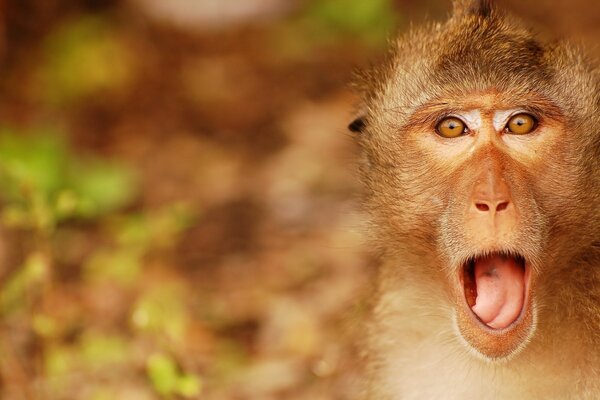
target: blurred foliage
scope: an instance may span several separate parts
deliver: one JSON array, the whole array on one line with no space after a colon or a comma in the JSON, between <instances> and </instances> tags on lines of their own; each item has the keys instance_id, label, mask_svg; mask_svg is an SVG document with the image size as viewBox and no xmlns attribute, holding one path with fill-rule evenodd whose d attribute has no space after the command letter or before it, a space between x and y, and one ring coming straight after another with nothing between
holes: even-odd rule
<instances>
[{"instance_id":1,"label":"blurred foliage","mask_svg":"<svg viewBox=\"0 0 600 400\"><path fill-rule=\"evenodd\" d=\"M38 291L40 285L46 278L49 273L49 266L44 256L36 252L28 256L25 262L7 281L2 287L0 293L0 315L5 315L27 306L28 293L34 293Z\"/></svg>"},{"instance_id":2,"label":"blurred foliage","mask_svg":"<svg viewBox=\"0 0 600 400\"><path fill-rule=\"evenodd\" d=\"M188 320L187 312L181 298L178 298L181 288L174 286L162 285L146 292L138 301L134 308L131 319L133 326L139 330L160 335L165 335L169 338L176 341L182 340Z\"/></svg>"},{"instance_id":3,"label":"blurred foliage","mask_svg":"<svg viewBox=\"0 0 600 400\"><path fill-rule=\"evenodd\" d=\"M387 40L401 22L400 16L394 9L394 0L311 0L306 3L297 17L292 21L287 21L278 27L280 32L272 37L278 57L294 60L302 59L320 49L336 45L345 41L352 41L367 48L381 50L386 46Z\"/></svg>"},{"instance_id":4,"label":"blurred foliage","mask_svg":"<svg viewBox=\"0 0 600 400\"><path fill-rule=\"evenodd\" d=\"M24 135L5 128L0 131L0 189L4 204L2 212L2 221L6 226L14 228L27 228L46 233L50 232L62 221L77 218L94 219L123 207L135 196L134 178L132 172L114 163L93 159L81 159L70 154L66 145L58 134Z\"/></svg>"},{"instance_id":5,"label":"blurred foliage","mask_svg":"<svg viewBox=\"0 0 600 400\"><path fill-rule=\"evenodd\" d=\"M337 386L331 393L352 393L353 388L340 366L346 366L350 354L339 331L340 316L364 288L363 259L348 249L359 247L357 235L338 234L354 224L348 200L354 190L346 162L354 157L346 136L336 134L346 122L350 100L340 86L356 61L383 45L398 19L391 0L306 0L288 14L274 10L287 1L241 0L229 3L227 9L261 10L270 17L213 25L224 31L186 31L142 11L151 0L60 2L13 2L23 21L7 21L7 50L26 49L10 57L6 101L0 104L0 260L0 398L114 400L200 399L349 398L343 394L326 396L327 385ZM223 10L209 2L186 0L167 3L173 7L193 7L212 16Z\"/></svg>"},{"instance_id":6,"label":"blurred foliage","mask_svg":"<svg viewBox=\"0 0 600 400\"><path fill-rule=\"evenodd\" d=\"M147 366L147 373L154 387L158 393L167 396L177 394L186 397L191 397L196 396L200 393L201 387L201 382L197 376L180 372L174 360L170 357L160 354L155 354L148 359Z\"/></svg>"},{"instance_id":7,"label":"blurred foliage","mask_svg":"<svg viewBox=\"0 0 600 400\"><path fill-rule=\"evenodd\" d=\"M353 35L371 44L380 46L384 44L397 23L397 15L394 11L393 0L374 0L366 1L344 0L321 0L310 2L306 13L309 20L319 32L325 35Z\"/></svg>"},{"instance_id":8,"label":"blurred foliage","mask_svg":"<svg viewBox=\"0 0 600 400\"><path fill-rule=\"evenodd\" d=\"M119 365L124 366L135 362L137 355L130 350L136 341L149 340L157 350L169 350L161 335L180 341L185 327L186 312L181 292L178 287L162 286L157 289L145 286L142 277L145 261L152 253L166 251L177 243L177 237L189 227L195 218L190 208L180 203L153 210L123 212L124 207L129 206L140 188L136 176L129 168L114 162L74 153L60 135L25 133L5 128L0 132L0 198L2 202L2 221L5 227L30 233L36 239L31 243L22 266L15 269L0 286L0 317L21 321L37 339L37 344L42 350L44 362L43 374L49 379L45 390L53 397L60 397L77 374L104 375ZM131 310L136 335L116 335L110 332L86 330L74 340L64 315L52 305L61 297L55 275L62 267L56 238L61 236L69 221L77 221L81 235L99 238L98 245L81 260L82 290L86 291L103 282L119 286L133 296ZM148 358L148 377L157 393L169 397L173 394L188 397L198 395L201 383L196 375L168 369L172 358ZM84 305L71 304L74 325L82 324L87 317ZM78 246L67 241L62 247ZM76 238L72 231L66 238ZM145 331L153 333L145 339Z\"/></svg>"},{"instance_id":9,"label":"blurred foliage","mask_svg":"<svg viewBox=\"0 0 600 400\"><path fill-rule=\"evenodd\" d=\"M72 102L87 96L101 94L110 95L124 87L134 75L134 62L123 38L109 23L107 19L100 16L86 16L86 17L69 20L47 38L45 45L45 61L41 66L39 73L43 91L49 102L59 104Z\"/></svg>"},{"instance_id":10,"label":"blurred foliage","mask_svg":"<svg viewBox=\"0 0 600 400\"><path fill-rule=\"evenodd\" d=\"M126 215L121 215L111 220L107 229L109 234L113 239L113 243L105 247L99 246L88 258L84 263L83 268L84 276L89 280L94 281L110 279L123 285L129 286L136 283L142 271L144 256L154 250L167 249L176 244L176 238L189 227L196 217L192 211L184 204L174 204L164 209L142 213L133 212Z\"/></svg>"}]
</instances>

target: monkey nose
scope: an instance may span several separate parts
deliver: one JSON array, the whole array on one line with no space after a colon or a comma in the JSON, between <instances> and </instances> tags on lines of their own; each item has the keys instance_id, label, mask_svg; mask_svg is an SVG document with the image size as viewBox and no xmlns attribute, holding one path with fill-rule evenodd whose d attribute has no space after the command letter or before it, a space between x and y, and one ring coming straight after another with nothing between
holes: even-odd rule
<instances>
[{"instance_id":1,"label":"monkey nose","mask_svg":"<svg viewBox=\"0 0 600 400\"><path fill-rule=\"evenodd\" d=\"M509 208L510 202L507 200L491 201L481 200L476 200L474 204L477 210L484 212L500 212L505 210Z\"/></svg>"},{"instance_id":2,"label":"monkey nose","mask_svg":"<svg viewBox=\"0 0 600 400\"><path fill-rule=\"evenodd\" d=\"M509 187L502 177L498 175L487 174L483 180L479 180L473 188L466 218L466 228L474 240L484 242L493 241L500 237L508 238L515 234L518 222L518 211L512 199Z\"/></svg>"},{"instance_id":3,"label":"monkey nose","mask_svg":"<svg viewBox=\"0 0 600 400\"><path fill-rule=\"evenodd\" d=\"M491 175L489 175L485 179L478 182L474 187L471 200L472 204L477 211L481 213L485 213L494 214L509 210L511 207L511 201L510 190L503 178Z\"/></svg>"}]
</instances>

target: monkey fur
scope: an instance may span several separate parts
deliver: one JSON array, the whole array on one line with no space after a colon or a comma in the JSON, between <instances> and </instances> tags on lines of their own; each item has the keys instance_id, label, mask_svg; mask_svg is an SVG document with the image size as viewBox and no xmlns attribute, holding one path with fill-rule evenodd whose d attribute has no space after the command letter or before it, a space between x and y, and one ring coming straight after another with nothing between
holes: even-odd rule
<instances>
[{"instance_id":1,"label":"monkey fur","mask_svg":"<svg viewBox=\"0 0 600 400\"><path fill-rule=\"evenodd\" d=\"M370 214L371 236L382 258L364 352L365 363L363 400L412 399L599 399L600 391L600 73L581 49L567 41L544 43L514 18L488 1L456 0L450 20L414 28L393 43L385 63L363 73L359 85L362 89L364 114L350 126L362 150L361 176L366 190L366 208ZM530 265L531 281L524 318L502 331L494 331L475 319L466 305L458 273L466 259L491 253L521 254ZM454 150L471 138L445 139L435 134L435 118L473 108L485 110L524 109L540 117L538 132L514 138L499 131L486 143L473 144L470 151ZM505 182L515 212L507 235L484 237L465 212L479 175Z\"/></svg>"}]
</instances>

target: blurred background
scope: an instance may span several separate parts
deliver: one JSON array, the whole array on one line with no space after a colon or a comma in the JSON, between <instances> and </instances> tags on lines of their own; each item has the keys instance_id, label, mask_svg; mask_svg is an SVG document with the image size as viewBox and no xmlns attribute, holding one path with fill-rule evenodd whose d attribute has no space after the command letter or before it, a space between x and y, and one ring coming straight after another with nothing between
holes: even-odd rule
<instances>
[{"instance_id":1,"label":"blurred background","mask_svg":"<svg viewBox=\"0 0 600 400\"><path fill-rule=\"evenodd\" d=\"M359 186L355 177L357 150L345 126L352 120L357 100L350 87L354 71L381 59L388 35L426 19L443 19L450 11L450 2L441 0L0 0L0 399L212 399L352 399L356 389L355 346L376 262L364 244ZM599 16L591 2L576 0L559 8L549 0L524 5L514 0L514 10L548 34L594 36Z\"/></svg>"}]
</instances>

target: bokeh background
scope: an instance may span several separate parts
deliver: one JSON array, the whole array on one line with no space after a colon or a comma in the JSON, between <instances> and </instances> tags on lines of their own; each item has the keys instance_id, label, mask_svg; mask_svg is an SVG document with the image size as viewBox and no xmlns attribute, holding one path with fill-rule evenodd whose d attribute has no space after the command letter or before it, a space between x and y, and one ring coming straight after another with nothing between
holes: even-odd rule
<instances>
[{"instance_id":1,"label":"bokeh background","mask_svg":"<svg viewBox=\"0 0 600 400\"><path fill-rule=\"evenodd\" d=\"M352 120L357 100L350 87L353 72L381 59L388 36L426 18L441 19L449 13L450 1L382 0L0 0L0 399L128 399L352 399L356 389L356 349L376 262L362 236L364 221L356 175L357 150L345 126ZM557 6L548 0L523 5L515 0L513 8L546 34L597 37L598 5L580 0Z\"/></svg>"}]
</instances>

